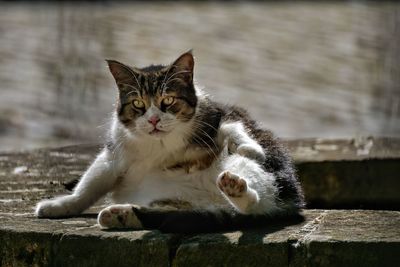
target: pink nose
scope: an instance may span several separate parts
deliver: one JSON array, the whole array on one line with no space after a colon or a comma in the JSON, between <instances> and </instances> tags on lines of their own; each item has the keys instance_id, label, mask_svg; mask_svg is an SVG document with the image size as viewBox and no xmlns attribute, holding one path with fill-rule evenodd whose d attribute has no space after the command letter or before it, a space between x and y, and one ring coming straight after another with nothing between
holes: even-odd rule
<instances>
[{"instance_id":1,"label":"pink nose","mask_svg":"<svg viewBox=\"0 0 400 267\"><path fill-rule=\"evenodd\" d=\"M151 116L148 120L148 122L152 124L154 126L158 125L157 124L160 120L160 118L156 115Z\"/></svg>"}]
</instances>

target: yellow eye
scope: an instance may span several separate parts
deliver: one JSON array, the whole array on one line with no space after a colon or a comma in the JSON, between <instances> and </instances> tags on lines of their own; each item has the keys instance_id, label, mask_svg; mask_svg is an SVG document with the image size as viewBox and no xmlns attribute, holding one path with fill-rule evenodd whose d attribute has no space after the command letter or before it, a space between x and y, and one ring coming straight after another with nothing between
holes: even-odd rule
<instances>
[{"instance_id":1,"label":"yellow eye","mask_svg":"<svg viewBox=\"0 0 400 267\"><path fill-rule=\"evenodd\" d=\"M133 99L133 103L132 101L134 107L141 109L142 108L145 106L143 101L136 99L134 101Z\"/></svg>"},{"instance_id":2,"label":"yellow eye","mask_svg":"<svg viewBox=\"0 0 400 267\"><path fill-rule=\"evenodd\" d=\"M167 97L162 100L162 102L163 104L169 106L167 105L171 105L174 101L174 97L170 96Z\"/></svg>"}]
</instances>

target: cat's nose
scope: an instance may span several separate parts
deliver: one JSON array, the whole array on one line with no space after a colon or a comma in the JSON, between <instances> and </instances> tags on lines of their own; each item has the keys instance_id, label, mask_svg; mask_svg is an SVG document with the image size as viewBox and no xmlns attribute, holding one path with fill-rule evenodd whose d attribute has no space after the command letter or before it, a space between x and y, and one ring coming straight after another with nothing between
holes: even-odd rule
<instances>
[{"instance_id":1,"label":"cat's nose","mask_svg":"<svg viewBox=\"0 0 400 267\"><path fill-rule=\"evenodd\" d=\"M156 115L151 116L148 120L148 122L152 124L154 126L158 125L157 124L160 120L160 118Z\"/></svg>"}]
</instances>

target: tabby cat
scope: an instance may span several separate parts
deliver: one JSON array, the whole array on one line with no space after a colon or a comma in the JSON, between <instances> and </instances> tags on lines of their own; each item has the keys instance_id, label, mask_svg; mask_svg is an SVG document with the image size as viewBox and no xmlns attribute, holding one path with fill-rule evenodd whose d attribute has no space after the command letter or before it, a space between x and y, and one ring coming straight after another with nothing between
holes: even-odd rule
<instances>
[{"instance_id":1,"label":"tabby cat","mask_svg":"<svg viewBox=\"0 0 400 267\"><path fill-rule=\"evenodd\" d=\"M240 223L261 217L278 218L296 215L304 204L302 191L296 177L292 162L286 151L270 131L259 128L244 109L215 102L195 86L193 79L194 59L191 51L182 54L172 65L153 65L143 68L131 67L114 60L107 60L110 71L116 82L119 94L117 108L113 118L108 141L98 156L82 177L72 194L42 201L37 205L36 212L37 217L55 218L79 215L108 192L114 204L104 209L98 214L98 223L103 228L157 229L168 232L204 232L234 228Z\"/></svg>"}]
</instances>

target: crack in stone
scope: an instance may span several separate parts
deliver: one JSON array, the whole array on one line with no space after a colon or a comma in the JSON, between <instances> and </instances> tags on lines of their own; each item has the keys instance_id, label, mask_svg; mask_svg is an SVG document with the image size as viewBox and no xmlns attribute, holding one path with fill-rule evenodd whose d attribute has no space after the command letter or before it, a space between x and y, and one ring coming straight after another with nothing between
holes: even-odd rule
<instances>
[{"instance_id":1,"label":"crack in stone","mask_svg":"<svg viewBox=\"0 0 400 267\"><path fill-rule=\"evenodd\" d=\"M306 241L310 239L309 237L318 229L320 225L323 221L324 217L328 214L328 211L323 211L322 213L313 220L304 225L297 233L302 235L301 239L300 237L294 244L291 245L295 248L298 248L302 243L306 243Z\"/></svg>"},{"instance_id":2,"label":"crack in stone","mask_svg":"<svg viewBox=\"0 0 400 267\"><path fill-rule=\"evenodd\" d=\"M177 252L179 248L182 244L182 242L184 238L182 235L178 234L174 234L170 241L169 242L168 246L169 252L169 265L167 266L174 266L177 264L174 264L175 260L176 260Z\"/></svg>"},{"instance_id":3,"label":"crack in stone","mask_svg":"<svg viewBox=\"0 0 400 267\"><path fill-rule=\"evenodd\" d=\"M299 254L302 255L300 258L304 258L304 256L309 257L308 252L309 250L307 241L312 239L311 236L319 227L324 220L329 211L325 210L320 213L316 218L302 226L299 230L294 233L295 238L291 239L290 237L288 240L288 266L297 266L298 262Z\"/></svg>"},{"instance_id":4,"label":"crack in stone","mask_svg":"<svg viewBox=\"0 0 400 267\"><path fill-rule=\"evenodd\" d=\"M67 230L63 233L62 233L59 241L62 241L67 235L72 234L75 232L82 230L94 228L99 228L99 225L97 224L93 224L95 225L84 226L78 227L68 230Z\"/></svg>"}]
</instances>

